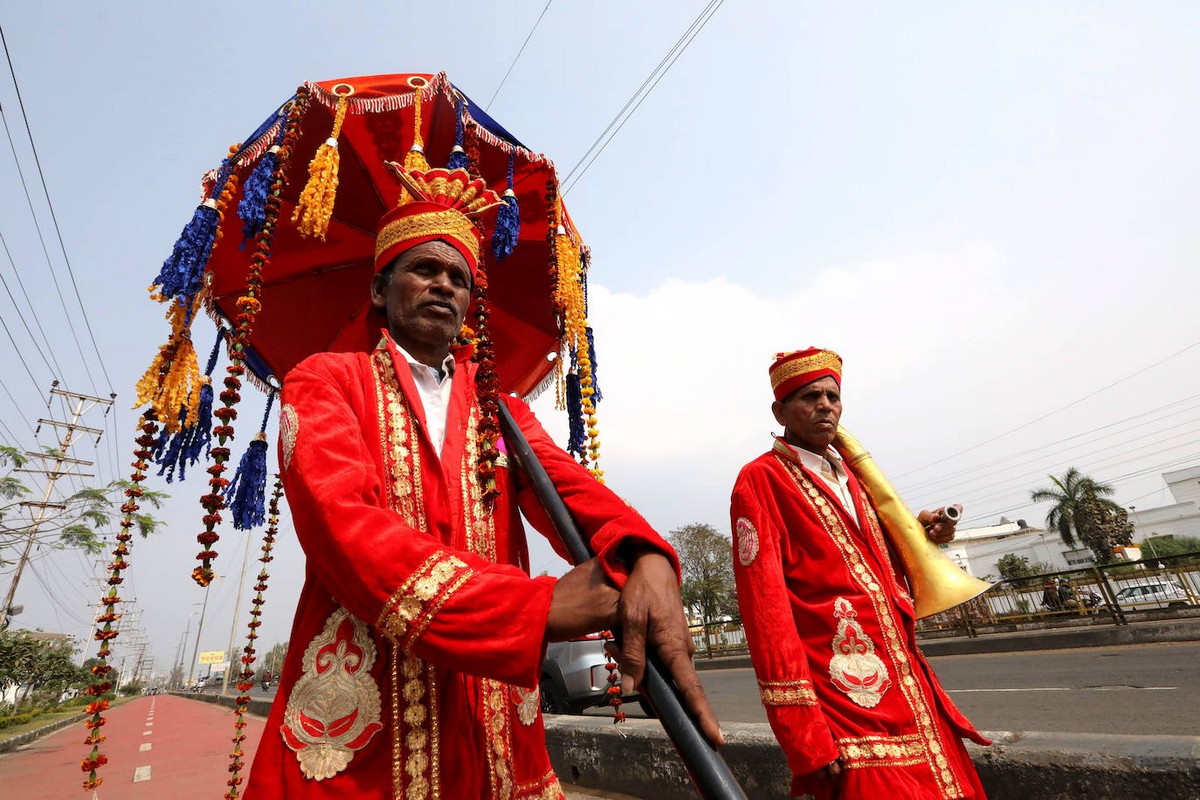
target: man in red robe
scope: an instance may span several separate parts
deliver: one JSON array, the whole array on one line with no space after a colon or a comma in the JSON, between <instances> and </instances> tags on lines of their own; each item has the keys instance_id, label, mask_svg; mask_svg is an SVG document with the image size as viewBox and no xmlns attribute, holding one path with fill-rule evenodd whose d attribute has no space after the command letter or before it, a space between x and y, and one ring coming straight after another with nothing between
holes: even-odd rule
<instances>
[{"instance_id":1,"label":"man in red robe","mask_svg":"<svg viewBox=\"0 0 1200 800\"><path fill-rule=\"evenodd\" d=\"M817 798L984 798L984 793L961 737L987 743L949 700L916 644L914 607L908 584L886 541L877 516L850 466L833 446L841 414L841 358L831 351L812 348L779 355L770 370L775 397L771 410L785 431L772 448L742 468L734 487L731 507L738 597L762 701L792 771L792 795L810 794ZM929 537L940 543L953 538L954 525L941 510L921 513L930 522Z\"/></svg>"},{"instance_id":2,"label":"man in red robe","mask_svg":"<svg viewBox=\"0 0 1200 800\"><path fill-rule=\"evenodd\" d=\"M371 353L324 353L307 358L286 377L282 394L280 465L296 531L307 556L306 577L276 698L245 792L248 798L474 798L555 800L563 795L546 753L538 692L545 643L619 625L624 633L621 667L626 692L641 680L646 643L656 646L710 739L720 741L720 732L690 664L690 641L678 593L676 555L640 516L551 442L523 401L502 398L598 555L561 578L532 577L520 512L566 553L522 476L513 473L502 452L494 462L494 486L479 479L481 404L475 378L479 366L451 345L465 318L479 255L480 237L461 198L478 192L464 171L440 172L435 192L423 173L404 173L415 199L384 216L379 228L371 302L386 318L386 329Z\"/></svg>"}]
</instances>

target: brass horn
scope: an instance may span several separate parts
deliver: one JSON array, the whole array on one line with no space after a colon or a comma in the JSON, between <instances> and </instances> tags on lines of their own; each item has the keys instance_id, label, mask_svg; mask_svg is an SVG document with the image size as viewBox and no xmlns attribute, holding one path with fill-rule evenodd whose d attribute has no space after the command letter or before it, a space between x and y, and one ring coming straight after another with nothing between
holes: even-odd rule
<instances>
[{"instance_id":1,"label":"brass horn","mask_svg":"<svg viewBox=\"0 0 1200 800\"><path fill-rule=\"evenodd\" d=\"M844 428L839 426L834 445L855 474L876 511L882 527L898 552L913 594L917 618L923 618L959 605L987 591L993 584L972 577L951 561L941 549L927 538L925 529L908 508L860 442Z\"/></svg>"}]
</instances>

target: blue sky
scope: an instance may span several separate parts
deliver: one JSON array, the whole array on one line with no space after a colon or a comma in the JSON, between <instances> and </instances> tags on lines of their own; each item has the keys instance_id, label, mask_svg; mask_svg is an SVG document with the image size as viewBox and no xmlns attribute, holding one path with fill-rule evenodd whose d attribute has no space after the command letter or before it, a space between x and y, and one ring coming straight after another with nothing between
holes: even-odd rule
<instances>
[{"instance_id":1,"label":"blue sky","mask_svg":"<svg viewBox=\"0 0 1200 800\"><path fill-rule=\"evenodd\" d=\"M969 523L1045 515L1025 500L1029 490L1072 465L1115 483L1119 502L1146 507L1167 501L1158 472L1200 460L1197 392L1197 218L1200 16L1192 3L816 4L726 2L568 196L567 204L594 253L592 304L605 402L600 413L608 480L663 532L699 520L727 531L727 496L738 468L768 446L772 429L766 368L775 351L819 343L845 356L846 421L916 507L963 502ZM85 339L79 356L49 275L58 276L79 336L87 337L44 203L10 79L0 79L0 98L49 248L48 268L7 142L0 142L0 226L14 263L0 257L0 275L22 278L70 389L91 392L83 357L104 395L110 381L119 403L99 453L101 476L124 474L131 443L133 385L167 331L145 289L195 205L199 177L302 81L376 73L444 70L470 97L486 105L545 2L502 4L289 4L289 11L241 4L8 4L0 16L64 242L108 377ZM703 3L569 3L554 1L489 111L510 131L568 171L701 10ZM202 486L194 480L169 486L168 531L134 547L132 583L160 665L168 666L198 592L189 580ZM44 554L20 585L26 625L81 634L86 631L89 567L73 554ZM34 444L25 423L42 414L50 375L22 328L18 309L0 295L0 311L35 376L29 379L12 344L1 338L0 418L25 447ZM286 535L272 573L263 639L285 639L303 572L303 555ZM224 649L229 636L242 538L228 529L200 649ZM554 431L566 427L543 398L534 406ZM546 548L535 548L535 565L559 573ZM249 396L243 418L252 420L263 399Z\"/></svg>"}]
</instances>

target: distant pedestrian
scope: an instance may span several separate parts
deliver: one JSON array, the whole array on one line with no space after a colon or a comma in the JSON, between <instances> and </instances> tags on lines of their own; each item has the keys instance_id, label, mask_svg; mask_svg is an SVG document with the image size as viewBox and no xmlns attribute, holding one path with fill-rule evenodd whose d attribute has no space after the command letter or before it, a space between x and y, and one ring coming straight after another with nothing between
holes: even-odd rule
<instances>
[{"instance_id":1,"label":"distant pedestrian","mask_svg":"<svg viewBox=\"0 0 1200 800\"><path fill-rule=\"evenodd\" d=\"M1054 611L1062 609L1062 600L1059 593L1052 580L1048 580L1045 585L1042 604L1045 609Z\"/></svg>"}]
</instances>

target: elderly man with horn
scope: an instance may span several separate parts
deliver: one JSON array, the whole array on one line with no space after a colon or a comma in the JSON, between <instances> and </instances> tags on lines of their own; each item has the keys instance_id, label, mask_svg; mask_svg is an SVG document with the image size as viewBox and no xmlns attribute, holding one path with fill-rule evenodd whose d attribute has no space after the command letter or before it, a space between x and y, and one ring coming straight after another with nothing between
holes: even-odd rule
<instances>
[{"instance_id":1,"label":"elderly man with horn","mask_svg":"<svg viewBox=\"0 0 1200 800\"><path fill-rule=\"evenodd\" d=\"M733 490L731 510L738 596L762 702L792 772L792 795L810 794L817 798L983 798L984 792L961 738L987 743L949 700L915 643L914 625L918 612L912 592L920 590L905 569L911 561L894 540L890 514L907 515L923 546L926 536L850 436L840 429L842 359L831 351L812 348L778 355L770 369L774 417L785 429L772 448L742 468ZM957 509L921 513L929 538L942 543L953 536Z\"/></svg>"},{"instance_id":2,"label":"elderly man with horn","mask_svg":"<svg viewBox=\"0 0 1200 800\"><path fill-rule=\"evenodd\" d=\"M654 645L712 742L721 735L689 660L690 641L680 602L676 555L637 513L551 442L523 401L498 395L490 364L472 359L468 348L454 347L477 281L481 235L471 217L499 198L463 170L408 170L392 165L405 188L404 202L378 223L375 276L369 288L383 330L373 352L314 354L289 373L282 392L280 463L298 537L307 555L306 576L274 705L246 789L246 798L473 798L555 800L563 795L546 751L537 688L546 643L620 625L624 632L621 666L627 691L640 680L646 644ZM496 403L505 403L598 555L560 578L531 577L521 512L564 552L523 479L512 473L495 437Z\"/></svg>"}]
</instances>

